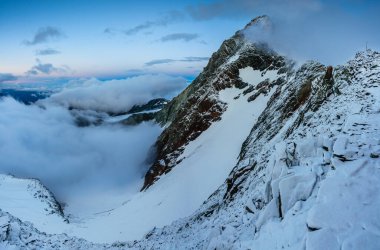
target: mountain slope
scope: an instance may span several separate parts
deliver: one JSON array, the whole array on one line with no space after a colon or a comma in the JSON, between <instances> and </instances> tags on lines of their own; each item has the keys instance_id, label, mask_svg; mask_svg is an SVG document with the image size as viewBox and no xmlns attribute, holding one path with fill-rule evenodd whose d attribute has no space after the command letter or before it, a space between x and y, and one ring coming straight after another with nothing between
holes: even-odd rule
<instances>
[{"instance_id":1,"label":"mountain slope","mask_svg":"<svg viewBox=\"0 0 380 250\"><path fill-rule=\"evenodd\" d=\"M144 190L120 206L84 221L79 225L72 224L64 230L68 235L51 235L43 233L5 213L1 213L0 219L4 217L2 243L27 247L30 241L22 241L23 237L31 234L39 245L48 248L66 248L67 243L73 248L206 249L380 249L380 218L377 210L380 206L380 160L380 53L368 50L359 53L345 65L336 67L326 66L316 62L308 62L297 68L292 61L281 56L264 45L244 39L244 29L225 42L213 56L204 71L186 90L167 105L155 118L167 127L157 142L157 159L146 176ZM268 21L267 17L259 17L251 22L245 29L262 22L266 25ZM76 237L98 242L130 241L125 243L105 244L94 244ZM15 228L16 234L9 236L8 228Z\"/></svg>"},{"instance_id":2,"label":"mountain slope","mask_svg":"<svg viewBox=\"0 0 380 250\"><path fill-rule=\"evenodd\" d=\"M55 224L59 225L69 222L64 217L62 209L58 202L55 199L52 193L41 184L40 181L32 179L23 179L17 178L7 175L0 175L0 197L1 203L0 208L2 211L10 213L22 220L27 221L32 221L37 226L46 230L54 230L51 232L57 232L48 225Z\"/></svg>"},{"instance_id":3,"label":"mountain slope","mask_svg":"<svg viewBox=\"0 0 380 250\"><path fill-rule=\"evenodd\" d=\"M191 218L178 221L170 226L155 230L136 246L165 248L175 246L184 248L227 249L251 248L256 249L301 249L305 248L310 249L378 249L380 242L380 219L377 210L380 205L380 196L377 191L379 187L380 169L379 155L380 145L380 69L380 54L372 51L357 53L355 58L346 65L335 68L333 76L334 83L330 94L319 96L320 90L326 82L326 76L321 65L314 63L309 63L301 67L289 81L281 87L281 93L271 100L252 130L243 146L239 161L226 181ZM309 78L307 72L314 72L310 96L288 114L288 103L303 87L302 82ZM287 113L285 121L280 118Z\"/></svg>"},{"instance_id":4,"label":"mountain slope","mask_svg":"<svg viewBox=\"0 0 380 250\"><path fill-rule=\"evenodd\" d=\"M156 142L157 155L155 162L145 176L145 181L143 189L145 189L152 185L161 175L169 172L175 165L179 163L178 158L184 150L186 145L191 141L197 138L201 133L209 128L212 123L220 120L223 113L227 109L227 105L219 98L219 94L223 89L234 87L241 89L249 85L239 78L239 69L250 67L254 70L260 70L263 74L276 71L274 75L286 73L292 65L290 62L286 63L286 59L263 45L250 43L244 38L244 32L252 26L258 25L269 22L268 16L262 16L252 20L244 29L239 31L231 38L223 42L218 51L213 54L208 64L200 75L195 79L191 85L175 98L162 110L158 114L156 120L167 127ZM281 83L284 80L275 76L276 81L265 82L266 78L260 80L264 82L257 82L258 87L254 86L250 88L256 88L256 93L269 92L272 87Z\"/></svg>"}]
</instances>

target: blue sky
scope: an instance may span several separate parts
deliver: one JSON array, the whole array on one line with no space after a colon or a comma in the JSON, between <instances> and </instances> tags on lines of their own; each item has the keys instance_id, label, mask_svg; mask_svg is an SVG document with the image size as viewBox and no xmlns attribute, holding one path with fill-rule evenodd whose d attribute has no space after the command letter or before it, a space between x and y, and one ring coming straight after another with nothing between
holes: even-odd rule
<instances>
[{"instance_id":1,"label":"blue sky","mask_svg":"<svg viewBox=\"0 0 380 250\"><path fill-rule=\"evenodd\" d=\"M379 22L377 15L380 10L378 1L361 1L357 0L337 1L302 0L279 0L267 1L259 0L165 1L79 0L75 1L61 0L0 0L0 82L28 82L59 81L63 79L83 77L116 78L148 73L161 73L191 77L196 76L207 63L207 59L220 45L222 41L230 36L257 15L268 14L277 18L282 23L290 23L285 29L293 27L305 29L304 23L310 26L310 30L316 29L312 35L320 38L338 40L346 50L323 42L316 46L321 53L310 53L310 48L305 49L305 55L329 62L329 54L339 54L333 62L349 57L354 48L362 50L366 40L375 49L380 41L378 32ZM305 39L299 33L293 34L299 40ZM331 34L319 34L322 30L327 30ZM324 51L327 58L318 58ZM331 49L323 50L325 46Z\"/></svg>"}]
</instances>

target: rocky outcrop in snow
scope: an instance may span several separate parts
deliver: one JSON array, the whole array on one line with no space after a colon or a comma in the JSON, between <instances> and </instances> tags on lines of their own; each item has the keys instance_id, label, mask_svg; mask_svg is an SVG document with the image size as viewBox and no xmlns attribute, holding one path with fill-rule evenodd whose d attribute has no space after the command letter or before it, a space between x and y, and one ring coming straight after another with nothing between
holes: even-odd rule
<instances>
[{"instance_id":1,"label":"rocky outcrop in snow","mask_svg":"<svg viewBox=\"0 0 380 250\"><path fill-rule=\"evenodd\" d=\"M131 222L150 225L153 214L161 218L156 222L166 226L153 229L140 240L126 243L104 244L95 244L64 235L47 235L6 213L0 211L0 247L9 245L27 248L101 248L179 249L380 249L380 219L378 211L380 204L380 104L380 53L368 50L357 54L355 58L342 66L326 66L316 62L308 62L298 68L289 60L268 49L265 45L253 43L245 39L244 32L239 31L214 54L206 68L190 86L154 117L167 127L157 142L157 159L147 174L143 189L150 188L115 212L109 212L108 216L113 214L127 216L125 211L145 220L130 219L119 224L127 226ZM182 217L195 210L186 208L200 203L205 199L204 203L190 216L170 222L164 218L170 212ZM246 28L263 21L267 22L267 17L259 17L251 22ZM173 206L177 201L192 201L182 206ZM231 128L247 131L244 136ZM237 152L230 152L237 146L233 143L240 143ZM103 216L102 226L111 217ZM187 184L193 190L185 194ZM199 188L190 185L197 180ZM101 228L98 232L113 230ZM210 184L210 178L218 180ZM218 140L227 133L231 135ZM224 166L227 160L231 166Z\"/></svg>"},{"instance_id":2,"label":"rocky outcrop in snow","mask_svg":"<svg viewBox=\"0 0 380 250\"><path fill-rule=\"evenodd\" d=\"M276 90L276 96L271 99L250 133L242 148L239 162L226 181L205 203L192 217L182 220L162 229L157 229L136 245L147 247L164 247L174 246L192 249L200 248L207 249L305 249L378 249L380 245L380 220L377 210L380 205L380 198L378 194L380 174L380 163L378 159L380 144L380 69L380 53L372 51L359 52L347 65L335 67L331 78L331 69L314 62L307 63L287 78L286 82ZM296 98L303 92L310 88L310 93L303 98Z\"/></svg>"},{"instance_id":3,"label":"rocky outcrop in snow","mask_svg":"<svg viewBox=\"0 0 380 250\"><path fill-rule=\"evenodd\" d=\"M47 216L53 217L58 220L63 220L67 221L64 217L62 209L60 205L56 200L52 193L44 186L43 186L39 180L33 179L22 179L7 175L0 174L0 191L1 209L6 212L8 212L22 219L28 220L28 216L36 216L42 219ZM36 214L35 211L44 211L44 214ZM29 207L34 207L32 212Z\"/></svg>"},{"instance_id":4,"label":"rocky outcrop in snow","mask_svg":"<svg viewBox=\"0 0 380 250\"><path fill-rule=\"evenodd\" d=\"M213 54L208 64L200 75L195 79L191 85L175 98L164 108L156 116L157 121L166 126L165 129L156 142L157 155L156 160L146 175L143 189L147 188L155 182L161 175L169 172L178 163L178 158L184 150L185 146L191 141L197 138L201 133L209 128L212 123L220 120L223 113L227 108L227 105L220 100L219 93L224 89L233 87L242 89L250 85L239 78L239 70L243 68L249 67L262 73L274 71L279 75L284 75L281 78L275 77L276 80L271 81L266 79L255 86L251 86L249 95L252 101L254 96L267 93L275 86L280 84L284 81L285 73L291 70L292 64L283 57L271 50L263 44L254 44L247 41L244 36L244 28L222 44L218 51ZM246 28L268 21L268 17L262 16L253 20Z\"/></svg>"}]
</instances>

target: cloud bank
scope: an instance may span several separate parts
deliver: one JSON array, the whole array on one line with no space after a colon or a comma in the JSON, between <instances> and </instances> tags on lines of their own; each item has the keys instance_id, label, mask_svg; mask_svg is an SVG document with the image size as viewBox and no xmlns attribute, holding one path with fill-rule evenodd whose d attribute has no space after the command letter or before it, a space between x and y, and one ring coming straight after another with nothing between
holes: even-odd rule
<instances>
[{"instance_id":1,"label":"cloud bank","mask_svg":"<svg viewBox=\"0 0 380 250\"><path fill-rule=\"evenodd\" d=\"M69 209L87 212L93 209L92 205L97 204L100 197L112 195L109 204L104 204L105 209L109 206L118 205L140 189L143 183L143 177L149 167L149 160L152 156L152 147L162 130L161 126L151 123L143 123L137 126L125 126L112 123L106 114L96 112L101 111L117 113L129 110L133 105L145 103L153 98L162 97L171 98L188 85L184 78L164 75L143 75L125 79L102 81L94 78L73 80L67 83L62 91L34 104L27 106L9 98L0 99L0 155L8 157L0 157L0 173L13 175L23 178L37 178L55 194L58 200L69 204ZM75 122L75 118L78 114L89 118L103 117L107 121L100 126L78 127ZM74 107L87 110L79 111L69 111L66 107Z\"/></svg>"},{"instance_id":2,"label":"cloud bank","mask_svg":"<svg viewBox=\"0 0 380 250\"><path fill-rule=\"evenodd\" d=\"M65 36L61 30L55 27L47 26L48 27L43 27L39 29L31 40L27 40L23 42L26 45L30 46L48 42L59 39L65 37Z\"/></svg>"},{"instance_id":3,"label":"cloud bank","mask_svg":"<svg viewBox=\"0 0 380 250\"><path fill-rule=\"evenodd\" d=\"M147 123L133 127L129 127L113 125L105 125L94 127L78 128L74 123L72 117L67 109L57 106L47 106L43 109L35 105L26 106L10 98L0 99L0 155L5 157L0 157L0 172L14 175L18 177L38 178L62 201L67 201L81 197L95 196L100 192L128 190L136 193L140 187L143 176L147 168L145 161L151 146L155 141L161 130L159 126Z\"/></svg>"},{"instance_id":4,"label":"cloud bank","mask_svg":"<svg viewBox=\"0 0 380 250\"><path fill-rule=\"evenodd\" d=\"M124 79L116 80L101 81L96 79L79 80L70 82L67 86L67 88L45 100L45 102L54 103L68 107L72 107L80 109L88 109L98 111L113 113L119 113L128 111L134 104L143 104L152 99L163 97L169 99L176 95L187 86L186 78L180 77L176 77L160 74L155 75L143 75Z\"/></svg>"}]
</instances>

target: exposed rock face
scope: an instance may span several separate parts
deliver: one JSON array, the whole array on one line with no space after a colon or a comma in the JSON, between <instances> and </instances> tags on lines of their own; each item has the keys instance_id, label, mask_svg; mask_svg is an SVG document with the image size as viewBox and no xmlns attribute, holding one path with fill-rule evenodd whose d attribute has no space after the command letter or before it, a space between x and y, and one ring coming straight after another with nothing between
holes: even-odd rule
<instances>
[{"instance_id":1,"label":"exposed rock face","mask_svg":"<svg viewBox=\"0 0 380 250\"><path fill-rule=\"evenodd\" d=\"M240 155L241 159L244 159L253 152L260 150L269 141L270 141L282 131L284 138L288 138L301 124L306 124L313 114L322 104L332 92L332 85L326 83L327 80L333 82L332 67L327 67L315 62L309 62L304 65L294 74L294 78L277 88L276 93L268 104L266 109L253 127L250 134L247 139L243 144L242 150ZM240 183L243 183L248 171L255 170L251 166L257 164L255 161L249 161L246 163L241 162L231 174L227 182L234 184L229 187L224 195L225 199L231 199L239 188ZM242 170L245 174L241 174Z\"/></svg>"},{"instance_id":2,"label":"exposed rock face","mask_svg":"<svg viewBox=\"0 0 380 250\"><path fill-rule=\"evenodd\" d=\"M190 141L196 138L214 122L219 120L226 108L226 104L220 101L217 94L223 89L232 87L243 88L247 86L239 77L239 69L250 67L254 70L259 70L263 72L270 70L278 70L280 74L290 71L292 64L283 57L268 48L263 44L254 44L246 40L244 36L245 30L252 26L268 21L268 17L263 16L253 19L243 30L239 31L231 38L223 42L218 51L213 54L208 64L200 75L180 95L175 98L164 108L157 115L155 119L163 125L167 126L156 142L157 156L156 160L145 176L145 182L142 189L148 188L161 175L170 171L176 165L178 156L182 153L185 145ZM264 82L258 85L251 98L252 101L258 94L263 93L273 86L281 84L284 79L280 79L274 83Z\"/></svg>"},{"instance_id":3,"label":"exposed rock face","mask_svg":"<svg viewBox=\"0 0 380 250\"><path fill-rule=\"evenodd\" d=\"M162 98L156 98L158 99L153 99L146 103L147 104L139 105L135 105L125 114L132 114L140 112L145 112L149 111L162 109L168 102L166 99Z\"/></svg>"},{"instance_id":4,"label":"exposed rock face","mask_svg":"<svg viewBox=\"0 0 380 250\"><path fill-rule=\"evenodd\" d=\"M249 43L239 31L234 37L224 42L219 51L214 54L205 70L186 90L167 105L155 118L167 127L157 142L158 156L155 163L146 177L145 189L150 186L160 174L168 172L175 166L178 156L189 141L195 139L213 123L218 121L228 105L220 101L218 94L221 89L233 87L242 88L237 98L249 96L248 101L253 101L263 95L270 93L270 99L254 124L241 149L238 162L226 180L199 208L193 215L176 221L162 228L156 227L143 238L132 242L110 244L95 244L63 235L50 235L36 231L30 224L23 222L0 210L0 244L10 244L18 248L80 248L103 249L110 248L167 249L370 249L380 249L378 209L380 205L380 167L379 163L380 149L380 53L372 51L359 52L353 60L342 66L325 66L317 62L308 62L296 69L284 58L260 45ZM278 73L276 80L266 79L256 85L248 85L239 78L239 70L248 66L260 70L262 75L270 69L275 69ZM262 17L253 21L248 26L260 21Z\"/></svg>"},{"instance_id":5,"label":"exposed rock face","mask_svg":"<svg viewBox=\"0 0 380 250\"><path fill-rule=\"evenodd\" d=\"M193 249L306 249L323 249L328 248L345 249L366 247L375 249L379 247L380 238L375 231L375 227L364 230L359 225L377 225L380 221L376 215L380 198L373 187L378 186L380 175L377 155L380 150L379 136L380 126L379 119L380 53L372 51L359 52L355 58L343 66L327 67L315 62L308 62L287 77L285 82L278 86L266 108L253 127L242 148L239 161L224 184L214 193L194 215L164 228L152 230L143 241L136 243L136 247L163 248L175 245L179 247ZM368 201L362 207L360 202L364 199ZM361 209L369 209L365 214Z\"/></svg>"},{"instance_id":6,"label":"exposed rock face","mask_svg":"<svg viewBox=\"0 0 380 250\"><path fill-rule=\"evenodd\" d=\"M154 119L156 114L155 112L151 112L147 113L139 113L133 114L129 117L121 122L124 126L125 125L131 126L139 124L145 121L149 121Z\"/></svg>"}]
</instances>

